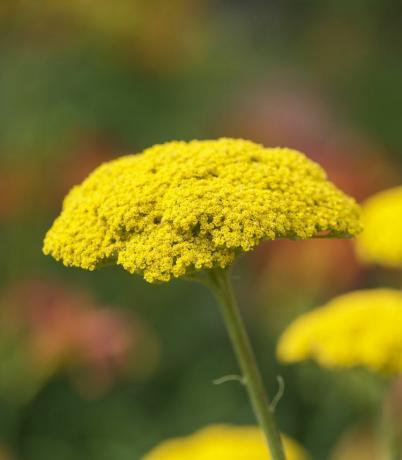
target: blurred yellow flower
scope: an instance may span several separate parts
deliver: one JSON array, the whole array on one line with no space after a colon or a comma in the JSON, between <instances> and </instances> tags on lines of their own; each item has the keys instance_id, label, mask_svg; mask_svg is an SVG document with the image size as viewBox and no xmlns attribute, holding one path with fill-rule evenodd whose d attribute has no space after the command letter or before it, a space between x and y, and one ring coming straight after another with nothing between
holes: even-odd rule
<instances>
[{"instance_id":1,"label":"blurred yellow flower","mask_svg":"<svg viewBox=\"0 0 402 460\"><path fill-rule=\"evenodd\" d=\"M267 460L271 458L267 453L264 437L258 427L240 427L224 425L212 425L198 431L187 437L174 439L163 442L143 458L143 460ZM307 458L306 454L302 448L294 441L286 437L283 437L285 451L287 460L303 460Z\"/></svg>"},{"instance_id":2,"label":"blurred yellow flower","mask_svg":"<svg viewBox=\"0 0 402 460\"><path fill-rule=\"evenodd\" d=\"M385 266L402 268L402 186L386 190L375 195L368 199L363 205L362 218L364 225L364 231L357 241L357 251L363 261L377 263Z\"/></svg>"},{"instance_id":3,"label":"blurred yellow flower","mask_svg":"<svg viewBox=\"0 0 402 460\"><path fill-rule=\"evenodd\" d=\"M284 332L279 341L277 352L279 359L284 362L296 362L311 358L324 367L333 368L339 368L364 367L370 370L385 374L396 374L402 372L402 336L401 332L402 316L402 294L399 290L385 289L374 289L352 292L335 298L323 307L307 313L296 319Z\"/></svg>"},{"instance_id":4,"label":"blurred yellow flower","mask_svg":"<svg viewBox=\"0 0 402 460\"><path fill-rule=\"evenodd\" d=\"M325 172L316 164L297 151L284 148L265 148L250 141L231 139L221 139L212 141L172 142L154 146L137 155L125 156L100 166L80 185L73 188L65 199L62 212L46 235L43 251L68 265L92 270L106 264L117 264L132 273L141 273L148 282L168 281L173 277L185 276L196 270L229 266L239 252L252 250L262 239L303 239L319 236L349 237L360 233L359 208L353 199L348 197L327 180Z\"/></svg>"}]
</instances>

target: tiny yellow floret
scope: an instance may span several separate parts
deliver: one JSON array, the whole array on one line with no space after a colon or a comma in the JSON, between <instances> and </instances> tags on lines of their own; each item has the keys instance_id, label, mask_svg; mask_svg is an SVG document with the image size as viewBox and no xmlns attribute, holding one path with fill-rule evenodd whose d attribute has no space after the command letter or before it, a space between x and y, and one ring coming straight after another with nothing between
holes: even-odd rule
<instances>
[{"instance_id":1,"label":"tiny yellow floret","mask_svg":"<svg viewBox=\"0 0 402 460\"><path fill-rule=\"evenodd\" d=\"M311 359L316 361L319 365L329 368L347 368L362 367L381 374L388 375L399 374L402 370L402 292L386 288L356 291L335 298L324 306L307 313L296 319L284 332L279 341L277 351L278 358L284 362L295 362Z\"/></svg>"},{"instance_id":2,"label":"tiny yellow floret","mask_svg":"<svg viewBox=\"0 0 402 460\"><path fill-rule=\"evenodd\" d=\"M364 230L357 240L356 245L358 254L364 262L374 263L393 268L402 268L402 185L379 193L371 197L363 204L362 218L364 225Z\"/></svg>"},{"instance_id":3,"label":"tiny yellow floret","mask_svg":"<svg viewBox=\"0 0 402 460\"><path fill-rule=\"evenodd\" d=\"M73 188L64 200L62 212L46 235L43 251L66 265L92 270L107 264L117 264L132 273L141 273L148 282L168 281L173 277L186 276L197 270L229 266L240 251L250 251L263 239L273 240L282 238L303 239L319 236L338 237L350 237L360 233L359 210L357 204L328 181L322 168L297 151L284 148L267 148L249 141L223 138L218 140L185 142L175 141L153 146L140 154L125 156L100 166L80 185Z\"/></svg>"},{"instance_id":4,"label":"tiny yellow floret","mask_svg":"<svg viewBox=\"0 0 402 460\"><path fill-rule=\"evenodd\" d=\"M187 437L173 439L163 442L144 457L143 460L269 460L271 457L267 452L265 441L262 433L258 427L246 427L222 425L211 425ZM287 460L304 460L307 458L304 450L294 441L287 437L283 436L284 446Z\"/></svg>"}]
</instances>

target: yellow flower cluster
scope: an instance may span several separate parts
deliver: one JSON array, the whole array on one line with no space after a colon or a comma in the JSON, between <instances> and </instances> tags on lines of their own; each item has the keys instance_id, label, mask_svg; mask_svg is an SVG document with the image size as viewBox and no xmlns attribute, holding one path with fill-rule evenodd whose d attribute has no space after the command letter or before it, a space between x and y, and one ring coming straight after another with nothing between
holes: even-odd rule
<instances>
[{"instance_id":1,"label":"yellow flower cluster","mask_svg":"<svg viewBox=\"0 0 402 460\"><path fill-rule=\"evenodd\" d=\"M363 206L362 217L364 224L364 231L357 241L357 251L363 261L377 263L385 266L402 268L402 186L381 192L369 198Z\"/></svg>"},{"instance_id":2,"label":"yellow flower cluster","mask_svg":"<svg viewBox=\"0 0 402 460\"><path fill-rule=\"evenodd\" d=\"M201 430L188 437L169 440L164 442L142 458L145 460L269 460L271 457L267 454L267 450L263 435L258 427L239 427L223 425L212 425ZM303 449L294 441L284 436L284 446L287 460L306 460L306 455Z\"/></svg>"},{"instance_id":3,"label":"yellow flower cluster","mask_svg":"<svg viewBox=\"0 0 402 460\"><path fill-rule=\"evenodd\" d=\"M229 266L239 252L252 250L263 238L272 240L280 238L304 239L319 236L350 237L360 232L359 209L354 200L346 196L327 180L323 170L299 152L283 148L266 148L249 141L223 138L218 140L185 142L177 141L151 147L140 154L125 156L100 166L80 185L73 188L65 199L62 212L46 235L43 251L68 265L92 270L106 264L116 263L132 273L141 273L148 282L168 281L173 277L185 276L196 270Z\"/></svg>"},{"instance_id":4,"label":"yellow flower cluster","mask_svg":"<svg viewBox=\"0 0 402 460\"><path fill-rule=\"evenodd\" d=\"M351 292L333 299L325 306L307 313L296 319L285 331L279 341L277 351L279 359L284 362L296 362L311 358L324 367L333 368L340 368L363 367L386 375L402 373L402 336L401 332L402 316L402 292L386 288Z\"/></svg>"}]
</instances>

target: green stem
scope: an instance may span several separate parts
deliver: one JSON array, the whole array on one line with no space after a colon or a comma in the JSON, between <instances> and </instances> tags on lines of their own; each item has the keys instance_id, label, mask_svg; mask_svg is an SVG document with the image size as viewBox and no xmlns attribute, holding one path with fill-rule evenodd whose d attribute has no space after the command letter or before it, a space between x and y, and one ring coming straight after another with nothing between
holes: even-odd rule
<instances>
[{"instance_id":1,"label":"green stem","mask_svg":"<svg viewBox=\"0 0 402 460\"><path fill-rule=\"evenodd\" d=\"M215 270L209 272L209 285L218 299L224 320L243 375L243 381L247 389L254 412L259 424L265 435L268 446L271 453L272 460L285 460L285 456L280 435L277 428L273 412L271 408L249 339L239 310L228 274L226 270Z\"/></svg>"}]
</instances>

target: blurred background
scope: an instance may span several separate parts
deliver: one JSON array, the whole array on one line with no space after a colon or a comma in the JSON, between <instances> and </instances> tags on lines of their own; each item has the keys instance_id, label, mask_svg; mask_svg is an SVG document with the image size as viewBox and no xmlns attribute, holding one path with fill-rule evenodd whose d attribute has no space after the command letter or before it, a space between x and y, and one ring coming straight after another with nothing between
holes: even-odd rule
<instances>
[{"instance_id":1,"label":"blurred background","mask_svg":"<svg viewBox=\"0 0 402 460\"><path fill-rule=\"evenodd\" d=\"M66 268L41 254L42 237L59 211L64 194L101 162L168 140L229 136L246 138L271 146L287 146L299 149L324 166L333 182L360 201L379 190L402 183L402 3L396 0L303 1L221 0L0 0L0 460L136 460L162 439L189 433L208 423L253 424L254 420L243 388L235 382L214 386L212 380L238 371L217 307L208 291L182 280L153 286L115 267L92 272ZM286 382L285 395L276 409L281 429L302 443L316 460L330 459L354 445L353 459L370 459L370 422L378 400L376 386L364 376L346 373L331 374L308 364L282 367L275 362L274 346L279 333L292 318L342 292L370 286L402 286L401 274L360 265L354 255L352 241L319 241L267 243L238 262L233 272L244 315L271 395L277 391L276 375L282 375Z\"/></svg>"}]
</instances>

